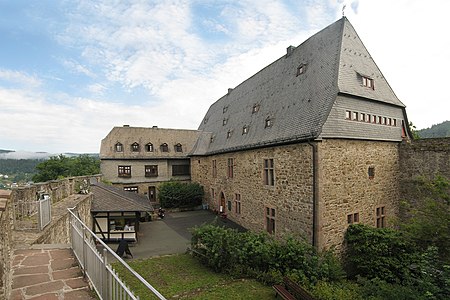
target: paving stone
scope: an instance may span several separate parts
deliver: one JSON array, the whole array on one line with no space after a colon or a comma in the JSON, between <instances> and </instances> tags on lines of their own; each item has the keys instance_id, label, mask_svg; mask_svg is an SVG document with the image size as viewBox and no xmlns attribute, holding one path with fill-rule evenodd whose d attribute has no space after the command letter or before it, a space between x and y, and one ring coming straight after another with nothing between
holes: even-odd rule
<instances>
[{"instance_id":1,"label":"paving stone","mask_svg":"<svg viewBox=\"0 0 450 300\"><path fill-rule=\"evenodd\" d=\"M31 249L22 249L20 250L15 250L14 253L16 255L23 255L27 256L37 253L42 253L42 251L41 250Z\"/></svg>"},{"instance_id":2,"label":"paving stone","mask_svg":"<svg viewBox=\"0 0 450 300\"><path fill-rule=\"evenodd\" d=\"M69 258L65 259L51 260L51 269L54 271L67 269L78 266L74 258Z\"/></svg>"},{"instance_id":3,"label":"paving stone","mask_svg":"<svg viewBox=\"0 0 450 300\"><path fill-rule=\"evenodd\" d=\"M44 253L40 254L36 254L31 256L26 257L22 262L21 264L25 266L33 266L44 265L48 265L50 261L50 257L49 257L48 253Z\"/></svg>"},{"instance_id":4,"label":"paving stone","mask_svg":"<svg viewBox=\"0 0 450 300\"><path fill-rule=\"evenodd\" d=\"M72 251L69 249L57 249L53 250L50 250L49 253L52 259L61 259L70 258L74 255L72 255Z\"/></svg>"},{"instance_id":5,"label":"paving stone","mask_svg":"<svg viewBox=\"0 0 450 300\"><path fill-rule=\"evenodd\" d=\"M36 297L28 298L30 300L59 300L59 297L57 293L47 293L49 294L41 295Z\"/></svg>"},{"instance_id":6,"label":"paving stone","mask_svg":"<svg viewBox=\"0 0 450 300\"><path fill-rule=\"evenodd\" d=\"M16 289L11 292L10 297L9 299L12 300L21 300L25 298L22 295L22 290L20 289Z\"/></svg>"},{"instance_id":7,"label":"paving stone","mask_svg":"<svg viewBox=\"0 0 450 300\"><path fill-rule=\"evenodd\" d=\"M77 267L74 268L69 269L53 272L52 275L54 280L63 279L75 278L83 276L81 270Z\"/></svg>"},{"instance_id":8,"label":"paving stone","mask_svg":"<svg viewBox=\"0 0 450 300\"><path fill-rule=\"evenodd\" d=\"M70 279L65 280L65 284L71 288L74 289L78 289L82 287L88 287L88 283L81 277L78 278Z\"/></svg>"},{"instance_id":9,"label":"paving stone","mask_svg":"<svg viewBox=\"0 0 450 300\"><path fill-rule=\"evenodd\" d=\"M46 293L53 292L57 292L62 289L64 285L63 281L60 280L56 281L48 282L26 288L26 295L30 295L31 296Z\"/></svg>"},{"instance_id":10,"label":"paving stone","mask_svg":"<svg viewBox=\"0 0 450 300\"><path fill-rule=\"evenodd\" d=\"M34 274L47 273L48 275L49 270L48 266L47 266L43 265L45 266L26 267L15 268L13 275L17 275Z\"/></svg>"},{"instance_id":11,"label":"paving stone","mask_svg":"<svg viewBox=\"0 0 450 300\"><path fill-rule=\"evenodd\" d=\"M82 290L78 290L67 292L64 293L64 300L78 300L76 299L88 300L97 299L93 296L93 292L92 292L88 289L80 289Z\"/></svg>"},{"instance_id":12,"label":"paving stone","mask_svg":"<svg viewBox=\"0 0 450 300\"><path fill-rule=\"evenodd\" d=\"M12 289L20 288L37 284L50 281L50 278L48 274L33 274L35 275L30 275L14 276L13 279L13 284Z\"/></svg>"}]
</instances>

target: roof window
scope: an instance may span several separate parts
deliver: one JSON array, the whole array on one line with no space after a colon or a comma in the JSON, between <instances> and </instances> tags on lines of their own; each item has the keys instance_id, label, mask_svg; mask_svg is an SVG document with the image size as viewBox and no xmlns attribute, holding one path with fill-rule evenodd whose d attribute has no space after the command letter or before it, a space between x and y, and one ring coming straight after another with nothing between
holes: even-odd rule
<instances>
[{"instance_id":1,"label":"roof window","mask_svg":"<svg viewBox=\"0 0 450 300\"><path fill-rule=\"evenodd\" d=\"M226 119L225 117L223 120L223 126L227 125L228 121L227 117Z\"/></svg>"},{"instance_id":2,"label":"roof window","mask_svg":"<svg viewBox=\"0 0 450 300\"><path fill-rule=\"evenodd\" d=\"M254 104L252 109L252 113L257 113L258 112L260 108L260 104Z\"/></svg>"},{"instance_id":3,"label":"roof window","mask_svg":"<svg viewBox=\"0 0 450 300\"><path fill-rule=\"evenodd\" d=\"M227 134L227 138L231 138L232 134L232 130L228 130Z\"/></svg>"},{"instance_id":4,"label":"roof window","mask_svg":"<svg viewBox=\"0 0 450 300\"><path fill-rule=\"evenodd\" d=\"M242 134L247 134L249 129L249 127L250 126L246 125L243 127Z\"/></svg>"},{"instance_id":5,"label":"roof window","mask_svg":"<svg viewBox=\"0 0 450 300\"><path fill-rule=\"evenodd\" d=\"M362 80L362 84L363 86L371 89L374 90L374 81L373 79L366 76L361 76Z\"/></svg>"},{"instance_id":6,"label":"roof window","mask_svg":"<svg viewBox=\"0 0 450 300\"><path fill-rule=\"evenodd\" d=\"M306 64L301 64L297 67L297 71L296 76L298 76L305 73L306 71Z\"/></svg>"},{"instance_id":7,"label":"roof window","mask_svg":"<svg viewBox=\"0 0 450 300\"><path fill-rule=\"evenodd\" d=\"M273 123L273 119L269 117L267 117L265 121L265 128L272 127Z\"/></svg>"},{"instance_id":8,"label":"roof window","mask_svg":"<svg viewBox=\"0 0 450 300\"><path fill-rule=\"evenodd\" d=\"M115 144L115 151L118 152L123 152L123 145L119 142Z\"/></svg>"},{"instance_id":9,"label":"roof window","mask_svg":"<svg viewBox=\"0 0 450 300\"><path fill-rule=\"evenodd\" d=\"M131 146L132 153L133 152L138 152L140 151L140 147L138 143L136 142L134 142Z\"/></svg>"}]
</instances>

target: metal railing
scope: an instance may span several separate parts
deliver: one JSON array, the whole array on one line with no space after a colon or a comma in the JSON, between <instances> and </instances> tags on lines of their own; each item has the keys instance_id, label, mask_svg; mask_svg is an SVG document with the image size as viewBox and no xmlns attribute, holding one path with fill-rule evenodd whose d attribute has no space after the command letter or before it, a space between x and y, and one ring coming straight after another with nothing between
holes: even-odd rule
<instances>
[{"instance_id":1,"label":"metal railing","mask_svg":"<svg viewBox=\"0 0 450 300\"><path fill-rule=\"evenodd\" d=\"M121 299L139 299L119 277L117 273L108 262L108 256L112 256L115 259L137 279L144 286L159 299L166 300L159 292L135 271L120 257L87 227L78 217L69 207L71 230L71 245L74 253L81 267L100 299L110 300ZM103 250L99 252L98 247L103 248Z\"/></svg>"}]
</instances>

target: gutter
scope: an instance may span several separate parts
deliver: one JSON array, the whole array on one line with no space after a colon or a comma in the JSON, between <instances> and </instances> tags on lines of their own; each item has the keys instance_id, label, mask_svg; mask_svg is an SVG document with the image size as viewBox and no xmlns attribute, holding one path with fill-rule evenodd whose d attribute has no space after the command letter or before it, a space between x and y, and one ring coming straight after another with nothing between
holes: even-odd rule
<instances>
[{"instance_id":1,"label":"gutter","mask_svg":"<svg viewBox=\"0 0 450 300\"><path fill-rule=\"evenodd\" d=\"M318 208L317 210L318 204L318 168L319 164L318 157L318 148L317 143L312 143L308 141L307 143L312 147L313 174L313 213L312 236L312 243L313 247L318 247L318 218L317 213L318 215Z\"/></svg>"}]
</instances>

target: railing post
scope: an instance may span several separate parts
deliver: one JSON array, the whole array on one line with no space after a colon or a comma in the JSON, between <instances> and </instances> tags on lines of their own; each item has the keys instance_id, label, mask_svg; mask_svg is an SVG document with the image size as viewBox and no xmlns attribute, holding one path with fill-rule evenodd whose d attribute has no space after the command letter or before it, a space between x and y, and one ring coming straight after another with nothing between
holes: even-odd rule
<instances>
[{"instance_id":1,"label":"railing post","mask_svg":"<svg viewBox=\"0 0 450 300\"><path fill-rule=\"evenodd\" d=\"M87 269L86 260L86 246L85 233L85 229L82 225L82 248L83 264L83 268L85 271L85 273Z\"/></svg>"},{"instance_id":2,"label":"railing post","mask_svg":"<svg viewBox=\"0 0 450 300\"><path fill-rule=\"evenodd\" d=\"M105 247L103 250L103 291L103 299L110 299L109 296L109 287L110 283L108 281L107 259L107 250Z\"/></svg>"}]
</instances>

